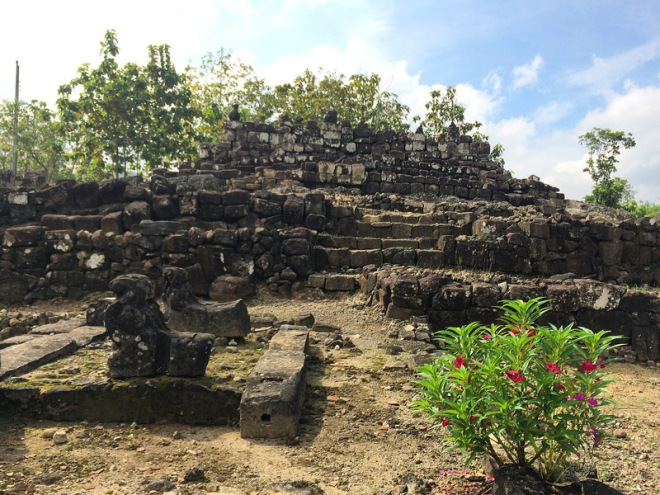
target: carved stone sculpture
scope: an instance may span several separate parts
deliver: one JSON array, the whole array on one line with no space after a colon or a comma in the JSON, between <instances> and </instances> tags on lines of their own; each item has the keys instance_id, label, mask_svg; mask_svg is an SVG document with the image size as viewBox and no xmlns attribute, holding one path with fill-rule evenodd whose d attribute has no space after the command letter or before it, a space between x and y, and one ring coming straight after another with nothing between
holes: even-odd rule
<instances>
[{"instance_id":1,"label":"carved stone sculpture","mask_svg":"<svg viewBox=\"0 0 660 495\"><path fill-rule=\"evenodd\" d=\"M204 374L215 336L201 333L184 333L170 332L158 305L154 299L154 290L152 282L145 275L129 274L116 277L110 284L110 288L117 296L117 300L106 309L104 321L106 328L114 344L114 349L108 361L109 375L115 378L162 375L166 373L172 376L198 376Z\"/></svg>"},{"instance_id":2,"label":"carved stone sculpture","mask_svg":"<svg viewBox=\"0 0 660 495\"><path fill-rule=\"evenodd\" d=\"M181 331L200 330L214 335L233 338L238 337L245 337L250 331L250 320L246 304L240 299L223 303L198 301L190 285L187 272L184 268L168 267L163 270L165 282L163 297L166 304L165 315L167 324L172 330Z\"/></svg>"}]
</instances>

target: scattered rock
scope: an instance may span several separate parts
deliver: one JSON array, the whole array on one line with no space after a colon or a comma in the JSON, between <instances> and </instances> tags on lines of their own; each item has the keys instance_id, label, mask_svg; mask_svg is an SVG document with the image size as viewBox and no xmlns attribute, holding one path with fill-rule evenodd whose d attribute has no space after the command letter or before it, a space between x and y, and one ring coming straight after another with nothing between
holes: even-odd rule
<instances>
[{"instance_id":1,"label":"scattered rock","mask_svg":"<svg viewBox=\"0 0 660 495\"><path fill-rule=\"evenodd\" d=\"M261 495L322 495L323 491L313 484L305 481L293 481L289 482L272 483L265 488Z\"/></svg>"},{"instance_id":2,"label":"scattered rock","mask_svg":"<svg viewBox=\"0 0 660 495\"><path fill-rule=\"evenodd\" d=\"M163 492L169 491L174 489L175 487L174 483L170 480L165 478L159 478L152 481L145 486L145 491L148 492L152 491Z\"/></svg>"},{"instance_id":3,"label":"scattered rock","mask_svg":"<svg viewBox=\"0 0 660 495\"><path fill-rule=\"evenodd\" d=\"M41 433L41 437L44 439L52 439L55 434L58 430L58 428L47 428Z\"/></svg>"},{"instance_id":4,"label":"scattered rock","mask_svg":"<svg viewBox=\"0 0 660 495\"><path fill-rule=\"evenodd\" d=\"M54 444L59 445L67 443L68 439L67 434L65 430L58 430L53 433L52 438Z\"/></svg>"},{"instance_id":5,"label":"scattered rock","mask_svg":"<svg viewBox=\"0 0 660 495\"><path fill-rule=\"evenodd\" d=\"M326 322L317 321L312 324L311 330L314 332L329 332L338 333L342 330L339 326Z\"/></svg>"},{"instance_id":6,"label":"scattered rock","mask_svg":"<svg viewBox=\"0 0 660 495\"><path fill-rule=\"evenodd\" d=\"M404 350L401 346L395 345L391 346L388 346L386 349L387 354L392 355L399 355L404 352Z\"/></svg>"},{"instance_id":7,"label":"scattered rock","mask_svg":"<svg viewBox=\"0 0 660 495\"><path fill-rule=\"evenodd\" d=\"M217 486L213 492L207 492L207 495L246 495L246 492L236 488L223 486Z\"/></svg>"},{"instance_id":8,"label":"scattered rock","mask_svg":"<svg viewBox=\"0 0 660 495\"><path fill-rule=\"evenodd\" d=\"M628 435L627 436L627 432L623 429L615 429L613 433L614 437L621 439L626 439Z\"/></svg>"},{"instance_id":9,"label":"scattered rock","mask_svg":"<svg viewBox=\"0 0 660 495\"><path fill-rule=\"evenodd\" d=\"M197 466L194 466L187 469L184 476L184 482L196 482L205 481L206 477L203 469Z\"/></svg>"},{"instance_id":10,"label":"scattered rock","mask_svg":"<svg viewBox=\"0 0 660 495\"><path fill-rule=\"evenodd\" d=\"M305 314L298 315L295 319L294 322L295 325L305 326L309 328L312 328L315 322L315 318L313 314L309 313Z\"/></svg>"},{"instance_id":11,"label":"scattered rock","mask_svg":"<svg viewBox=\"0 0 660 495\"><path fill-rule=\"evenodd\" d=\"M46 473L42 473L35 477L35 484L47 485L51 485L55 483L61 479L61 477L59 474L48 472L44 472Z\"/></svg>"},{"instance_id":12,"label":"scattered rock","mask_svg":"<svg viewBox=\"0 0 660 495\"><path fill-rule=\"evenodd\" d=\"M431 493L432 489L431 485L423 479L413 474L408 474L396 479L397 487L404 487L406 488L402 492L400 488L398 493L406 493L410 495L426 495Z\"/></svg>"}]
</instances>

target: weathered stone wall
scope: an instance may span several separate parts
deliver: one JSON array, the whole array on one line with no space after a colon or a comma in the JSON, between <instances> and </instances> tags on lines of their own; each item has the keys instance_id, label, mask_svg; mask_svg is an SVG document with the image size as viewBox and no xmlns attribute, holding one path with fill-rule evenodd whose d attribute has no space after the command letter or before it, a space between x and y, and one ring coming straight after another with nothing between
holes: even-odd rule
<instances>
[{"instance_id":1,"label":"weathered stone wall","mask_svg":"<svg viewBox=\"0 0 660 495\"><path fill-rule=\"evenodd\" d=\"M284 179L294 179L310 187L336 185L359 189L362 193L431 194L438 196L454 196L467 199L506 200L515 205L532 204L541 198L560 202L564 197L556 188L543 184L533 177L523 180L511 178L501 166L489 161L490 145L486 142L474 142L471 136L450 136L442 133L437 139L429 139L422 133L384 131L376 132L362 124L352 128L348 123L325 122L319 127L314 121L305 125L300 122L295 123L284 118L277 127L263 124L228 122L222 142L201 145L200 160L192 169L211 172L236 185L268 189Z\"/></svg>"},{"instance_id":2,"label":"weathered stone wall","mask_svg":"<svg viewBox=\"0 0 660 495\"><path fill-rule=\"evenodd\" d=\"M501 313L493 308L503 299L529 299L539 297L549 298L552 310L542 316L540 321L561 325L572 324L598 330L606 329L623 338L622 342L631 345L626 359L656 363L660 358L660 298L654 293L628 289L624 287L591 280L559 276L538 280L525 280L502 276L473 276L452 272L397 268L379 269L373 266L365 268L358 278L361 289L369 304L380 308L390 317L400 319L415 317L426 317L432 329L438 330L451 326L459 326L472 321L479 321L485 324L495 323Z\"/></svg>"},{"instance_id":3,"label":"weathered stone wall","mask_svg":"<svg viewBox=\"0 0 660 495\"><path fill-rule=\"evenodd\" d=\"M321 270L340 272L369 265L399 265L433 269L457 267L516 274L546 276L571 272L578 276L629 284L660 283L660 252L657 226L650 220L613 222L576 218L564 210L545 206L516 208L507 203L480 201L417 201L373 195L350 198L352 205L318 192L284 194L265 191L203 189L188 197L196 215L182 215L177 205L189 190L190 182L172 183L156 176L151 185L132 185L127 181L111 181L98 189L99 196L107 189L124 190L108 204L95 199L98 206L71 214L44 213L37 224L5 228L0 265L0 298L11 301L59 296L76 297L89 290L105 290L110 279L125 272L144 273L158 279L163 266L192 267L197 294L206 294L211 281L226 272L286 286ZM74 213L79 185L63 184L28 196L47 204L53 189L64 203L75 205L61 210ZM163 181L176 190L169 195L153 194ZM208 187L214 186L214 176L193 175Z\"/></svg>"},{"instance_id":4,"label":"weathered stone wall","mask_svg":"<svg viewBox=\"0 0 660 495\"><path fill-rule=\"evenodd\" d=\"M148 181L135 178L76 183L68 180L45 188L35 177L20 181L12 188L0 179L0 300L15 303L55 297L81 297L85 292L107 290L109 281L124 273L141 273L162 284L162 268L171 265L188 269L197 295L208 295L211 283L220 275L231 274L266 282L270 290L289 296L296 281L327 291L357 289L361 268L371 265L378 268L401 267L433 271L456 268L542 279L562 274L620 284L660 284L660 237L656 219L634 220L631 216L564 200L560 192L533 179L513 179L488 160L488 145L465 138L429 140L423 134L383 132L331 123L317 127L282 121L279 127L229 121L223 142L202 146L199 161L172 173L157 169ZM423 306L430 316L436 310L428 300Z\"/></svg>"}]
</instances>

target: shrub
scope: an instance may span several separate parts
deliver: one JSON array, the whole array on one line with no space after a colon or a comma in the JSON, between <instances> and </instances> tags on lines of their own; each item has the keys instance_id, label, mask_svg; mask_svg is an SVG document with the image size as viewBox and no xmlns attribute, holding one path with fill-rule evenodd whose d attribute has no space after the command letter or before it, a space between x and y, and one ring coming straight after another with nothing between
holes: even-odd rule
<instances>
[{"instance_id":1,"label":"shrub","mask_svg":"<svg viewBox=\"0 0 660 495\"><path fill-rule=\"evenodd\" d=\"M593 454L603 436L603 427L614 418L602 412L602 407L612 402L602 395L607 384L605 368L609 351L620 344L613 343L618 337L580 327L535 326L535 321L547 310L547 299L537 298L526 302L519 300L502 301L498 309L502 310L501 325L485 326L475 322L437 332L434 337L444 345L444 352L435 362L418 368L419 379L415 382L418 395L413 402L414 410L427 414L440 426L447 428L448 434L444 439L449 445L448 449L460 449L470 462L477 454L490 454L499 466L510 463L523 467L536 467L545 480L557 480L566 468L571 457Z\"/></svg>"}]
</instances>

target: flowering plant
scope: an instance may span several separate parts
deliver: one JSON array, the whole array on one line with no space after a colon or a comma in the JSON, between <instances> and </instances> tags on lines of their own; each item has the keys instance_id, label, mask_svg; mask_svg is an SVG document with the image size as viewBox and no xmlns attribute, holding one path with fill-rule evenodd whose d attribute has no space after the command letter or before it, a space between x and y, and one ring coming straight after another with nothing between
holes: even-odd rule
<instances>
[{"instance_id":1,"label":"flowering plant","mask_svg":"<svg viewBox=\"0 0 660 495\"><path fill-rule=\"evenodd\" d=\"M507 300L496 307L503 312L502 325L485 326L475 322L459 327L450 327L435 334L435 338L444 344L444 354L433 363L417 368L419 378L415 383L418 394L412 409L429 415L437 424L447 428L448 434L444 439L451 449L459 449L468 456L468 462L478 454L490 454L499 466L509 462L524 467L536 467L545 479L556 480L566 468L571 455L591 454L601 441L603 427L614 418L602 412L601 407L612 402L602 395L608 382L604 371L609 351L620 344L613 343L618 337L580 327L535 326L535 322L546 310L547 299L538 298L527 301Z\"/></svg>"}]
</instances>

